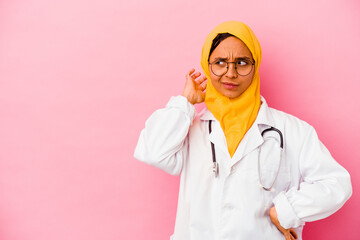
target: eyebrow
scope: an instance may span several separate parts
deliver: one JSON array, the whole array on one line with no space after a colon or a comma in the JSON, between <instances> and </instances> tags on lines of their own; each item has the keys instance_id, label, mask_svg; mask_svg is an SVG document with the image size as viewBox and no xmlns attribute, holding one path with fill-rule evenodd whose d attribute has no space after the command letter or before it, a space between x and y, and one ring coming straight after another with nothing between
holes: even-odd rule
<instances>
[{"instance_id":1,"label":"eyebrow","mask_svg":"<svg viewBox=\"0 0 360 240\"><path fill-rule=\"evenodd\" d=\"M248 57L242 56L244 57L236 57L235 60L241 60L242 59L251 61L252 59ZM214 59L214 61L217 60L227 60L230 58L226 57L218 57Z\"/></svg>"}]
</instances>

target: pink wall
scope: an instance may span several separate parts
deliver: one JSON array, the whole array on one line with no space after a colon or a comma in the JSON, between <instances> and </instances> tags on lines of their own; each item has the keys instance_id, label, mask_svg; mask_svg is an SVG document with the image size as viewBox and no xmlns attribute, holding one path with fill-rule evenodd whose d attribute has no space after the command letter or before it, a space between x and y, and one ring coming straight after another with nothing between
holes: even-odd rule
<instances>
[{"instance_id":1,"label":"pink wall","mask_svg":"<svg viewBox=\"0 0 360 240\"><path fill-rule=\"evenodd\" d=\"M360 197L357 190L360 184L360 154L358 125L360 121L359 101L360 77L359 57L360 53L360 4L357 0L313 1L248 1L182 0L174 1L65 0L59 1L37 0L0 1L0 240L63 240L168 239L173 230L176 210L179 178L170 176L135 160L132 155L140 132L147 117L156 109L164 106L171 95L180 94L184 85L184 74L191 66L200 69L200 56L202 44L207 34L215 25L226 20L242 20L252 27L262 44L263 56L261 71L262 92L271 106L298 116L315 126L321 139L340 163L348 169L352 177L354 192L352 197L340 211L325 220L307 224L304 234L304 239L360 239Z\"/></svg>"}]
</instances>

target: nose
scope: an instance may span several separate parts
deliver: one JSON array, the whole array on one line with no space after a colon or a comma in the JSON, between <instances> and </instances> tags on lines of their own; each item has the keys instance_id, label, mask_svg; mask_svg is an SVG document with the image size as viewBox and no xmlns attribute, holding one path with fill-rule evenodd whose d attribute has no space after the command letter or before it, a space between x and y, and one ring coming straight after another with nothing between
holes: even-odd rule
<instances>
[{"instance_id":1,"label":"nose","mask_svg":"<svg viewBox=\"0 0 360 240\"><path fill-rule=\"evenodd\" d=\"M236 78L238 74L237 75L236 67L235 63L231 62L229 62L228 65L228 70L226 74L227 77L232 78Z\"/></svg>"}]
</instances>

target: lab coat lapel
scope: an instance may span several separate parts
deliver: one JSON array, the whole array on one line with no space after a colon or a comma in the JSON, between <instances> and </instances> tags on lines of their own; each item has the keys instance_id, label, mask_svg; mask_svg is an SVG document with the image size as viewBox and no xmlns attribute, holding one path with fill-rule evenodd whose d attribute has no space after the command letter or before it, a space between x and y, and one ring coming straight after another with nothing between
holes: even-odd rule
<instances>
[{"instance_id":1,"label":"lab coat lapel","mask_svg":"<svg viewBox=\"0 0 360 240\"><path fill-rule=\"evenodd\" d=\"M215 147L223 152L230 160L230 167L235 164L239 161L245 156L252 151L261 145L264 141L261 135L258 125L255 123L248 131L245 135L243 139L240 143L235 153L231 159L228 149L225 136L222 129L220 125L217 121L212 121L212 131L208 138L210 142L214 143Z\"/></svg>"},{"instance_id":2,"label":"lab coat lapel","mask_svg":"<svg viewBox=\"0 0 360 240\"><path fill-rule=\"evenodd\" d=\"M230 162L231 167L239 161L245 156L260 146L264 141L261 135L261 131L268 126L273 126L274 122L268 106L265 99L261 97L262 104L259 111L258 116L253 125L244 136ZM216 149L221 150L224 154L230 158L230 155L228 150L225 136L219 122L215 120L215 119L211 112L207 110L202 113L201 120L214 120L212 123L212 131L208 137L209 141L215 144Z\"/></svg>"},{"instance_id":3,"label":"lab coat lapel","mask_svg":"<svg viewBox=\"0 0 360 240\"><path fill-rule=\"evenodd\" d=\"M239 161L245 156L260 146L264 141L261 135L259 128L257 124L253 124L253 125L244 136L231 160L231 165L235 164Z\"/></svg>"},{"instance_id":4,"label":"lab coat lapel","mask_svg":"<svg viewBox=\"0 0 360 240\"><path fill-rule=\"evenodd\" d=\"M252 126L244 136L237 149L231 161L231 165L235 164L248 154L253 151L261 145L262 145L264 141L262 135L261 137L261 132L265 126L267 128L266 126L273 126L274 122L268 106L264 98L261 97L262 104L259 111L257 118Z\"/></svg>"},{"instance_id":5,"label":"lab coat lapel","mask_svg":"<svg viewBox=\"0 0 360 240\"><path fill-rule=\"evenodd\" d=\"M214 145L229 157L230 157L227 147L226 139L222 129L218 121L212 121L212 131L209 136L208 138L210 142L214 143Z\"/></svg>"},{"instance_id":6,"label":"lab coat lapel","mask_svg":"<svg viewBox=\"0 0 360 240\"><path fill-rule=\"evenodd\" d=\"M199 114L200 116L200 120L205 121L206 123L206 131L208 131L208 127L209 121L212 121L212 130L211 132L208 136L208 140L213 143L214 143L216 150L221 150L224 154L230 158L230 155L227 149L227 145L225 136L219 122L218 122L210 111L206 108ZM218 154L218 152L215 153Z\"/></svg>"}]
</instances>

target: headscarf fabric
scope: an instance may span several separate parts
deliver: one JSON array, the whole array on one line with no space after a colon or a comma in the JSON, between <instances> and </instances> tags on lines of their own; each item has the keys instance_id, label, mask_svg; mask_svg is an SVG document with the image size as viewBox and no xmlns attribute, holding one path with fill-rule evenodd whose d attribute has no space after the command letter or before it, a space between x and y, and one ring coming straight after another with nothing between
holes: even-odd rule
<instances>
[{"instance_id":1,"label":"headscarf fabric","mask_svg":"<svg viewBox=\"0 0 360 240\"><path fill-rule=\"evenodd\" d=\"M201 65L205 74L208 79L205 97L205 103L207 107L219 122L225 134L228 150L232 158L239 144L256 119L261 104L260 95L260 79L258 70L261 62L262 53L260 43L251 29L243 23L238 21L229 21L221 24L214 28L207 37L203 46L201 58ZM231 99L223 95L215 89L211 82L209 66L208 60L211 46L214 38L220 33L229 33L243 41L250 51L255 61L254 74L253 79L250 85L239 97Z\"/></svg>"}]
</instances>

